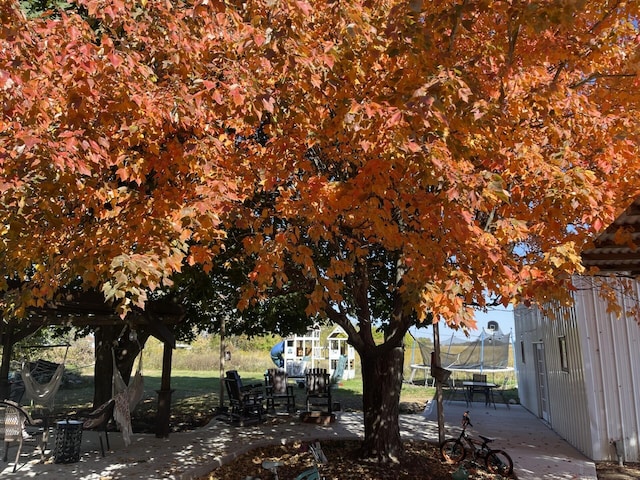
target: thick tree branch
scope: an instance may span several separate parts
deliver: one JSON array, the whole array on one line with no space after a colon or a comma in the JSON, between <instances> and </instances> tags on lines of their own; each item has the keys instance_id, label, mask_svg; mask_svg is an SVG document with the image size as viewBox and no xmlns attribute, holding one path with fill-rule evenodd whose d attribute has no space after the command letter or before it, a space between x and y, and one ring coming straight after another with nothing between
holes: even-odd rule
<instances>
[{"instance_id":1,"label":"thick tree branch","mask_svg":"<svg viewBox=\"0 0 640 480\"><path fill-rule=\"evenodd\" d=\"M632 78L637 77L637 73L631 73L609 74L602 74L597 72L592 74L580 81L573 84L569 85L569 88L576 89L588 83L596 80L602 78Z\"/></svg>"},{"instance_id":2,"label":"thick tree branch","mask_svg":"<svg viewBox=\"0 0 640 480\"><path fill-rule=\"evenodd\" d=\"M614 13L616 12L619 7L620 3L620 0L617 0L608 11L606 11L602 18L598 21L589 29L589 33L593 33L599 29L602 24Z\"/></svg>"},{"instance_id":3,"label":"thick tree branch","mask_svg":"<svg viewBox=\"0 0 640 480\"><path fill-rule=\"evenodd\" d=\"M567 63L568 62L564 61L560 63L556 69L552 83L553 84L557 83L558 80L562 71L563 71L567 64Z\"/></svg>"},{"instance_id":4,"label":"thick tree branch","mask_svg":"<svg viewBox=\"0 0 640 480\"><path fill-rule=\"evenodd\" d=\"M516 23L514 28L512 23L512 19L510 19L509 24L509 47L506 61L506 65L510 67L512 64L515 53L515 49L520 29L520 24Z\"/></svg>"},{"instance_id":5,"label":"thick tree branch","mask_svg":"<svg viewBox=\"0 0 640 480\"><path fill-rule=\"evenodd\" d=\"M459 26L462 15L465 7L468 3L468 0L464 0L462 4L456 7L457 13L454 20L449 39L448 48L448 52L452 52L455 41L455 39Z\"/></svg>"},{"instance_id":6,"label":"thick tree branch","mask_svg":"<svg viewBox=\"0 0 640 480\"><path fill-rule=\"evenodd\" d=\"M335 310L329 305L327 304L325 311L326 315L330 320L344 329L349 339L349 343L360 353L364 351L365 344L362 339L357 329L344 312L339 312Z\"/></svg>"}]
</instances>

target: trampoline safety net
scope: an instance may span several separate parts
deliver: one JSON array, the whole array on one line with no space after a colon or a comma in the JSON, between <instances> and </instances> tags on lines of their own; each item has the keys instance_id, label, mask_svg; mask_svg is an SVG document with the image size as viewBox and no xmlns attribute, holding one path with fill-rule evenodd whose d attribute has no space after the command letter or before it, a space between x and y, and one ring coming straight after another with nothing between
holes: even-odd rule
<instances>
[{"instance_id":1,"label":"trampoline safety net","mask_svg":"<svg viewBox=\"0 0 640 480\"><path fill-rule=\"evenodd\" d=\"M449 369L477 370L486 369L507 369L509 360L510 334L506 334L499 330L487 332L483 330L480 336L463 343L450 343L446 349L443 344L440 357L441 367ZM433 351L433 344L430 340L422 338L417 339L424 365L430 365L431 352Z\"/></svg>"}]
</instances>

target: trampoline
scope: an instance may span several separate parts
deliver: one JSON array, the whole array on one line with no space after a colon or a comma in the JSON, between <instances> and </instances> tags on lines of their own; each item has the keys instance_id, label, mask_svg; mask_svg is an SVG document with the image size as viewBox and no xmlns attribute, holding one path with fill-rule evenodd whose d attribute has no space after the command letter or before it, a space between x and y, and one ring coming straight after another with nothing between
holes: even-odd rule
<instances>
[{"instance_id":1,"label":"trampoline","mask_svg":"<svg viewBox=\"0 0 640 480\"><path fill-rule=\"evenodd\" d=\"M486 374L497 373L506 373L514 371L514 368L509 366L510 349L512 345L511 332L505 333L498 328L487 330L483 329L479 336L460 339L456 338L454 333L446 344L443 342L441 347L440 366L455 373L460 372L471 374L476 373ZM414 345L419 347L422 363L414 363L410 364L411 372L408 382L414 383L416 374L421 371L425 373L425 386L429 385L431 364L431 353L433 349L433 342L429 338L414 337Z\"/></svg>"}]
</instances>

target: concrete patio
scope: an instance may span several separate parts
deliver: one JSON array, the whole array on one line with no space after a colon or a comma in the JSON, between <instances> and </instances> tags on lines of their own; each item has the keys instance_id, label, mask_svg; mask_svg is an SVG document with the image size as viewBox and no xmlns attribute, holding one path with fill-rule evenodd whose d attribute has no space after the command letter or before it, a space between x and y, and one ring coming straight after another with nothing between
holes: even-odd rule
<instances>
[{"instance_id":1,"label":"concrete patio","mask_svg":"<svg viewBox=\"0 0 640 480\"><path fill-rule=\"evenodd\" d=\"M127 448L118 432L110 433L111 451L105 457L101 456L97 432L84 432L80 462L68 464L55 464L51 458L41 463L38 455L27 448L16 473L11 473L13 463L3 465L2 475L7 478L76 479L80 480L143 479L191 479L205 475L217 466L261 445L296 441L359 438L363 436L362 413L340 412L336 421L326 426L302 423L294 416L276 416L259 425L238 428L216 418L205 427L191 432L171 434L169 438L161 439L149 434L134 434L131 445ZM520 480L549 480L572 479L596 480L595 465L563 440L542 422L519 405L508 407L499 404L496 409L475 403L469 408L462 402L445 403L445 420L449 437L457 435L463 412L468 409L473 423L470 433L495 438L494 445L507 451L514 460L516 474ZM401 430L403 438L437 442L437 425L434 411L430 416L416 415L401 415Z\"/></svg>"}]
</instances>

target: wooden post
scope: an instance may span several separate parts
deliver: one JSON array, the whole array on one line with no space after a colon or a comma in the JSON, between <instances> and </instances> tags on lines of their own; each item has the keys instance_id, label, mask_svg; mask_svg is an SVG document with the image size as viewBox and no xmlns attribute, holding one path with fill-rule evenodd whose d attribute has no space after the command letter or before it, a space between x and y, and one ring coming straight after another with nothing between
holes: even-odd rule
<instances>
[{"instance_id":1,"label":"wooden post","mask_svg":"<svg viewBox=\"0 0 640 480\"><path fill-rule=\"evenodd\" d=\"M40 329L42 326L38 324L21 323L19 327L5 324L0 327L0 343L3 349L2 354L2 360L0 366L0 399L4 398L6 399L10 398L11 386L8 379L10 371L10 362L14 345Z\"/></svg>"},{"instance_id":2,"label":"wooden post","mask_svg":"<svg viewBox=\"0 0 640 480\"><path fill-rule=\"evenodd\" d=\"M438 431L439 443L443 442L445 438L444 421L443 399L442 382L436 379L435 383L436 387L437 416L438 424ZM434 355L433 355L436 367L440 367L440 348L439 325L437 321L433 323L434 343Z\"/></svg>"},{"instance_id":3,"label":"wooden post","mask_svg":"<svg viewBox=\"0 0 640 480\"><path fill-rule=\"evenodd\" d=\"M165 438L169 436L170 424L171 396L173 391L171 388L171 373L172 355L173 349L171 344L165 341L164 345L161 384L161 388L157 391L158 395L157 428L156 433L156 438Z\"/></svg>"},{"instance_id":4,"label":"wooden post","mask_svg":"<svg viewBox=\"0 0 640 480\"><path fill-rule=\"evenodd\" d=\"M12 351L12 347L14 343L13 332L13 327L5 327L6 329L2 336L3 349L2 356L2 362L0 366L0 395L6 399L10 398L10 393L11 389L8 377L10 372L10 362Z\"/></svg>"},{"instance_id":5,"label":"wooden post","mask_svg":"<svg viewBox=\"0 0 640 480\"><path fill-rule=\"evenodd\" d=\"M225 384L224 383L225 359L225 341L226 315L223 315L221 319L220 334L220 369L219 376L220 374L219 386L219 413L223 413L224 411Z\"/></svg>"}]
</instances>

